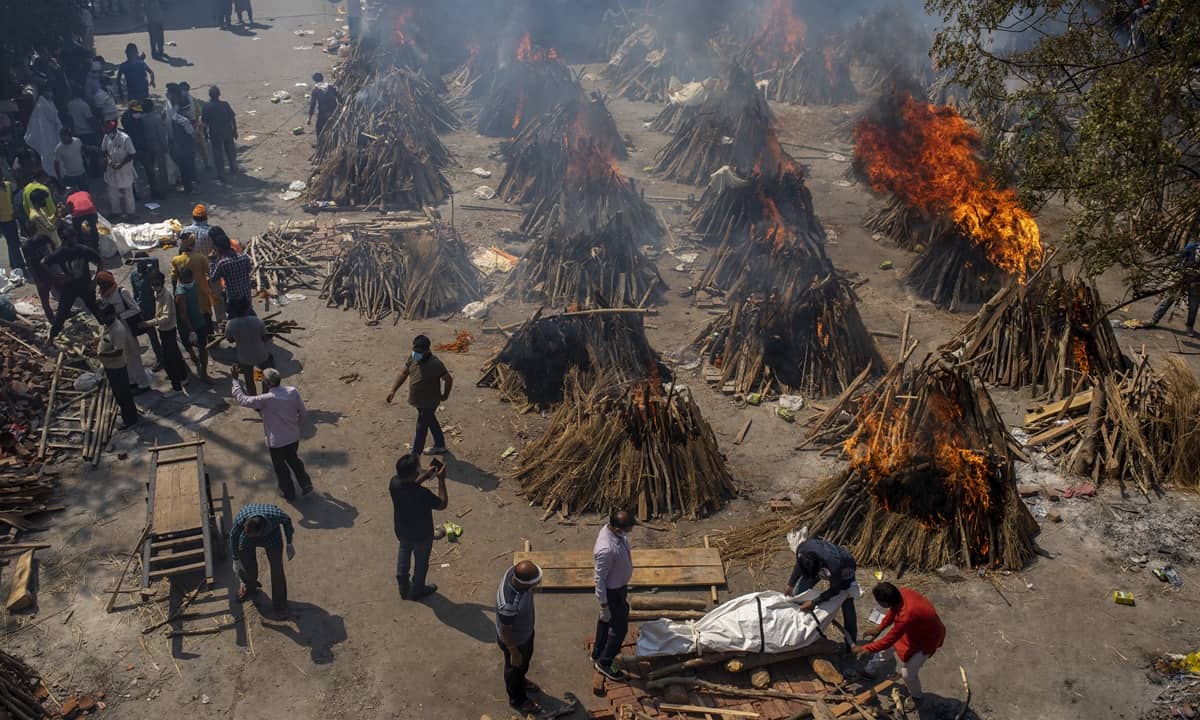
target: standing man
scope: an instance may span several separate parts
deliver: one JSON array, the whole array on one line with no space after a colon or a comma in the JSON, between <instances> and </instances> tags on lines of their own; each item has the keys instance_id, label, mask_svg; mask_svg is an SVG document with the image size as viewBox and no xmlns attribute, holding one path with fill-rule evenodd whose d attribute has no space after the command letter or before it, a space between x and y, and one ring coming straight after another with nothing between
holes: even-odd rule
<instances>
[{"instance_id":1,"label":"standing man","mask_svg":"<svg viewBox=\"0 0 1200 720\"><path fill-rule=\"evenodd\" d=\"M389 492L393 507L394 531L399 544L397 567L397 582L401 598L416 601L435 593L438 585L426 583L434 534L433 510L445 510L448 504L445 465L436 460L425 472L419 472L419 459L407 453L396 461L395 476L389 481ZM438 479L438 490L436 495L421 484L435 475Z\"/></svg>"},{"instance_id":2,"label":"standing man","mask_svg":"<svg viewBox=\"0 0 1200 720\"><path fill-rule=\"evenodd\" d=\"M202 295L199 289L199 285L190 267L184 266L178 270L174 293L176 308L176 315L181 341L191 357L203 382L211 385L213 380L207 372L208 362L208 340L211 329L211 313L205 313L202 309Z\"/></svg>"},{"instance_id":3,"label":"standing man","mask_svg":"<svg viewBox=\"0 0 1200 720\"><path fill-rule=\"evenodd\" d=\"M60 141L54 152L54 161L56 173L62 188L74 188L86 190L88 185L87 173L84 158L82 141L73 135L70 129L64 128L60 131Z\"/></svg>"},{"instance_id":4,"label":"standing man","mask_svg":"<svg viewBox=\"0 0 1200 720\"><path fill-rule=\"evenodd\" d=\"M162 369L164 361L163 353L158 334L150 323L157 315L157 294L152 283L152 277L159 272L159 262L157 258L152 258L144 251L136 251L133 258L134 272L130 274L129 279L133 297L139 308L141 314L131 320L131 328L136 336L147 335L156 359L152 371L156 372Z\"/></svg>"},{"instance_id":5,"label":"standing man","mask_svg":"<svg viewBox=\"0 0 1200 720\"><path fill-rule=\"evenodd\" d=\"M81 141L94 147L98 144L98 135L96 131L95 116L88 101L77 92L68 102L68 114L70 118L73 132Z\"/></svg>"},{"instance_id":6,"label":"standing man","mask_svg":"<svg viewBox=\"0 0 1200 720\"><path fill-rule=\"evenodd\" d=\"M600 605L600 615L597 623L592 653L593 664L596 671L613 681L625 681L626 675L615 663L627 633L630 607L628 601L628 584L632 576L633 567L627 535L635 524L634 516L627 511L619 510L611 513L609 522L600 530L593 549L595 572L595 593Z\"/></svg>"},{"instance_id":7,"label":"standing man","mask_svg":"<svg viewBox=\"0 0 1200 720\"><path fill-rule=\"evenodd\" d=\"M237 361L244 384L251 395L258 395L254 376L255 367L264 371L273 365L271 349L269 342L271 337L267 332L263 321L250 310L249 301L245 299L239 299L229 305L230 318L227 323L224 336L225 340L234 342L236 347Z\"/></svg>"},{"instance_id":8,"label":"standing man","mask_svg":"<svg viewBox=\"0 0 1200 720\"><path fill-rule=\"evenodd\" d=\"M230 239L220 227L212 227L209 234L217 259L212 267L209 278L210 289L215 293L220 293L223 286L222 305L227 307L233 302L244 300L249 310L251 303L252 286L251 279L253 264L248 255L234 250ZM218 320L222 319L218 312Z\"/></svg>"},{"instance_id":9,"label":"standing man","mask_svg":"<svg viewBox=\"0 0 1200 720\"><path fill-rule=\"evenodd\" d=\"M0 229L6 240L9 265L11 272L11 277L18 280L23 279L27 265L24 259L20 239L20 234L15 212L13 200L15 188L10 180L0 178Z\"/></svg>"},{"instance_id":10,"label":"standing man","mask_svg":"<svg viewBox=\"0 0 1200 720\"><path fill-rule=\"evenodd\" d=\"M271 367L263 371L264 394L250 396L246 395L239 380L239 368L235 364L230 371L233 399L241 406L258 410L262 417L265 437L281 494L288 502L296 499L292 476L294 472L302 494L307 495L313 491L312 481L298 455L298 446L307 411L299 392L293 387L281 387L281 374Z\"/></svg>"},{"instance_id":11,"label":"standing man","mask_svg":"<svg viewBox=\"0 0 1200 720\"><path fill-rule=\"evenodd\" d=\"M866 675L873 676L887 660L890 648L898 660L900 673L909 691L909 696L904 709L914 713L924 697L919 677L919 669L944 644L945 628L936 611L928 599L914 589L901 588L884 581L872 588L876 602L888 611L879 627L880 632L890 626L891 630L884 636L867 645L854 645L853 650L859 656L874 654L866 668Z\"/></svg>"},{"instance_id":12,"label":"standing man","mask_svg":"<svg viewBox=\"0 0 1200 720\"><path fill-rule=\"evenodd\" d=\"M161 200L167 183L166 155L168 148L168 128L162 112L155 108L153 101L148 98L141 101L142 112L140 120L142 131L142 144L138 146L137 159L145 171L153 200Z\"/></svg>"},{"instance_id":13,"label":"standing man","mask_svg":"<svg viewBox=\"0 0 1200 720\"><path fill-rule=\"evenodd\" d=\"M274 612L285 616L288 610L286 577L284 572L283 555L285 548L288 560L292 560L295 555L293 541L294 529L290 517L278 507L270 504L253 503L243 507L236 515L230 533L230 553L241 582L238 593L238 601L242 602L257 595L261 590L257 554L257 548L264 548L270 568L272 604Z\"/></svg>"},{"instance_id":14,"label":"standing man","mask_svg":"<svg viewBox=\"0 0 1200 720\"><path fill-rule=\"evenodd\" d=\"M165 286L165 275L155 270L150 277L151 286L155 294L155 316L147 323L157 331L162 354L162 363L174 392L182 391L183 382L187 379L188 373L177 339L177 318L176 305L171 293Z\"/></svg>"},{"instance_id":15,"label":"standing man","mask_svg":"<svg viewBox=\"0 0 1200 720\"><path fill-rule=\"evenodd\" d=\"M1171 308L1185 295L1187 299L1186 327L1190 337L1200 337L1195 328L1197 312L1200 307L1200 242L1193 241L1187 244L1177 255L1176 269L1180 274L1180 281L1165 292L1162 300L1155 310L1149 323L1144 323L1143 328L1155 328Z\"/></svg>"},{"instance_id":16,"label":"standing man","mask_svg":"<svg viewBox=\"0 0 1200 720\"><path fill-rule=\"evenodd\" d=\"M196 204L192 211L192 217L193 223L183 229L184 233L190 232L194 239L194 250L206 257L212 256L212 242L209 236L211 228L209 224L206 207L202 204Z\"/></svg>"},{"instance_id":17,"label":"standing man","mask_svg":"<svg viewBox=\"0 0 1200 720\"><path fill-rule=\"evenodd\" d=\"M194 123L181 112L178 105L172 104L168 121L169 137L168 151L179 170L180 182L183 192L191 194L194 190L196 172L195 157L195 130ZM174 93L178 98L178 89Z\"/></svg>"},{"instance_id":18,"label":"standing man","mask_svg":"<svg viewBox=\"0 0 1200 720\"><path fill-rule=\"evenodd\" d=\"M155 86L155 76L153 71L139 54L136 44L128 43L125 50L126 60L118 66L117 78L118 88L121 80L124 77L126 90L126 100L131 101L143 99L149 96L149 89Z\"/></svg>"},{"instance_id":19,"label":"standing man","mask_svg":"<svg viewBox=\"0 0 1200 720\"><path fill-rule=\"evenodd\" d=\"M496 600L496 627L499 645L504 657L504 681L510 707L524 716L541 714L543 708L527 694L540 690L526 679L534 646L535 622L534 591L543 578L541 568L530 560L524 560L507 569L498 588Z\"/></svg>"},{"instance_id":20,"label":"standing man","mask_svg":"<svg viewBox=\"0 0 1200 720\"><path fill-rule=\"evenodd\" d=\"M135 202L133 190L135 173L132 163L136 156L136 150L130 137L118 128L116 120L105 123L105 137L100 145L107 162L104 178L108 188L110 211L115 218L123 215L125 220L133 219L135 212Z\"/></svg>"},{"instance_id":21,"label":"standing man","mask_svg":"<svg viewBox=\"0 0 1200 720\"><path fill-rule=\"evenodd\" d=\"M56 249L62 245L62 240L60 236L57 212L49 212L46 208L48 202L52 208L53 204L49 191L43 188L33 191L30 204L25 207L28 224L33 235L45 235L51 239L52 244Z\"/></svg>"},{"instance_id":22,"label":"standing man","mask_svg":"<svg viewBox=\"0 0 1200 720\"><path fill-rule=\"evenodd\" d=\"M236 141L238 134L235 114L231 106L220 98L220 88L214 85L209 88L209 102L203 107L202 118L206 132L213 151L213 163L216 169L219 181L225 182L224 164L228 164L229 172L236 174L238 170L236 158Z\"/></svg>"},{"instance_id":23,"label":"standing man","mask_svg":"<svg viewBox=\"0 0 1200 720\"><path fill-rule=\"evenodd\" d=\"M121 430L128 429L138 422L139 415L128 380L125 348L128 344L128 330L116 315L116 311L110 306L103 306L96 317L102 326L102 331L98 346L98 354L108 380L109 388L120 410L122 418Z\"/></svg>"},{"instance_id":24,"label":"standing man","mask_svg":"<svg viewBox=\"0 0 1200 720\"><path fill-rule=\"evenodd\" d=\"M845 548L818 538L811 538L797 545L795 566L789 579L786 592L788 596L798 595L814 587L822 577L828 580L830 586L814 600L801 603L798 609L810 613L814 607L844 591L850 591L855 581L856 560ZM847 596L842 605L843 622L847 640L851 645L857 643L857 618L854 597L852 593Z\"/></svg>"},{"instance_id":25,"label":"standing man","mask_svg":"<svg viewBox=\"0 0 1200 720\"><path fill-rule=\"evenodd\" d=\"M436 414L437 407L448 399L453 385L453 378L440 360L431 353L431 340L423 334L414 337L411 355L395 381L386 399L388 403L392 402L398 389L411 377L408 400L409 404L417 409L418 414L415 433L411 451L413 455L427 454L438 455L447 453L444 436ZM430 431L433 435L434 445L428 451L424 450L426 436Z\"/></svg>"},{"instance_id":26,"label":"standing man","mask_svg":"<svg viewBox=\"0 0 1200 720\"><path fill-rule=\"evenodd\" d=\"M165 45L163 11L160 0L144 0L144 10L148 29L151 57L160 61L166 57Z\"/></svg>"},{"instance_id":27,"label":"standing man","mask_svg":"<svg viewBox=\"0 0 1200 720\"><path fill-rule=\"evenodd\" d=\"M68 231L61 248L45 256L39 264L59 266L63 277L59 290L59 301L49 333L49 340L53 340L61 330L76 300L82 300L89 311L99 320L100 307L96 299L93 274L89 266L94 265L97 271L103 270L103 261L97 252L78 244L76 234Z\"/></svg>"},{"instance_id":28,"label":"standing man","mask_svg":"<svg viewBox=\"0 0 1200 720\"><path fill-rule=\"evenodd\" d=\"M99 233L98 226L99 216L92 197L86 190L77 190L68 195L65 202L65 207L71 221L72 228L78 236L80 242L95 251L99 252Z\"/></svg>"},{"instance_id":29,"label":"standing man","mask_svg":"<svg viewBox=\"0 0 1200 720\"><path fill-rule=\"evenodd\" d=\"M140 308L126 290L118 286L113 275L107 271L101 271L96 274L97 288L100 294L100 305L112 307L125 327L124 335L126 340L125 355L129 381L135 395L150 390L150 382L141 359L142 349L137 340L137 327L141 325Z\"/></svg>"},{"instance_id":30,"label":"standing man","mask_svg":"<svg viewBox=\"0 0 1200 720\"><path fill-rule=\"evenodd\" d=\"M316 134L319 138L328 121L339 104L340 100L336 87L324 81L323 73L317 72L312 77L315 84L311 96L308 114L308 124L312 125L314 112L316 113L316 124L315 128Z\"/></svg>"}]
</instances>

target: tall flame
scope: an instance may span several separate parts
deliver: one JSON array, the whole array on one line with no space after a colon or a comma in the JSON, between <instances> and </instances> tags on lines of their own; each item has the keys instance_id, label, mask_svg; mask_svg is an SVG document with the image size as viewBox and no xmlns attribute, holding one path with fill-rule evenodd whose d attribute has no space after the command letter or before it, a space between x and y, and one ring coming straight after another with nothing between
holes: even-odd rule
<instances>
[{"instance_id":1,"label":"tall flame","mask_svg":"<svg viewBox=\"0 0 1200 720\"><path fill-rule=\"evenodd\" d=\"M544 51L540 48L534 48L532 42L530 32L525 32L517 46L516 56L518 61L531 63L533 62L556 61L558 57L556 49L552 48Z\"/></svg>"},{"instance_id":2,"label":"tall flame","mask_svg":"<svg viewBox=\"0 0 1200 720\"><path fill-rule=\"evenodd\" d=\"M611 178L621 184L627 183L616 160L607 150L594 140L588 125L586 104L581 102L574 121L563 130L563 142L567 156L567 181L575 185Z\"/></svg>"},{"instance_id":3,"label":"tall flame","mask_svg":"<svg viewBox=\"0 0 1200 720\"><path fill-rule=\"evenodd\" d=\"M759 46L761 52L768 52L775 56L774 60L779 63L791 61L798 52L802 49L807 31L807 27L803 20L793 14L793 0L772 0L763 20L763 32Z\"/></svg>"},{"instance_id":4,"label":"tall flame","mask_svg":"<svg viewBox=\"0 0 1200 720\"><path fill-rule=\"evenodd\" d=\"M902 200L929 213L950 217L964 233L983 249L989 260L1001 270L1021 278L1041 264L1043 253L1039 229L1034 219L1020 204L1013 189L998 186L988 173L977 152L980 136L954 108L919 102L908 93L897 97L896 117L882 122L865 119L855 128L856 162L876 192L891 192Z\"/></svg>"}]
</instances>

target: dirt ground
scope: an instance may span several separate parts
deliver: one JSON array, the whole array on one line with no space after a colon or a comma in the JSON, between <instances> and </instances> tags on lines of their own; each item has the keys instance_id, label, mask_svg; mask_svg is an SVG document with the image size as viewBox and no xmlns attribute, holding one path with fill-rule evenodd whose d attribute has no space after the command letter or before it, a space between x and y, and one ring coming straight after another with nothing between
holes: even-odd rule
<instances>
[{"instance_id":1,"label":"dirt ground","mask_svg":"<svg viewBox=\"0 0 1200 720\"><path fill-rule=\"evenodd\" d=\"M228 403L228 379L188 397L143 401L147 419L136 432L119 435L98 469L58 465L68 506L45 534L37 612L5 618L3 645L43 671L59 700L76 691L105 693L105 718L173 717L402 719L508 717L492 623L492 599L511 552L528 538L536 549L590 548L599 522L589 516L572 525L544 522L504 478L514 463L500 454L535 437L544 419L515 413L489 390L474 387L479 367L501 342L478 322L457 318L371 327L306 293L283 313L306 329L290 336L302 347L277 346L288 383L300 388L313 419L300 448L318 492L287 508L297 522L296 557L287 567L294 620L276 623L231 602L234 580L229 566L218 571L220 592L195 603L187 628L231 626L214 634L170 639L142 629L166 618L168 600L104 613L104 601L145 522L146 445L202 436L214 488L228 500L227 515L249 501L279 502L257 417ZM1142 717L1162 689L1146 679L1149 657L1200 648L1200 608L1195 567L1197 498L1174 494L1150 503L1106 490L1101 498L1058 502L1064 521L1046 526L1038 541L1050 556L993 583L977 578L901 577L931 596L948 627L947 642L922 673L927 692L951 698L960 696L959 666L971 679L976 714L1000 720ZM221 188L206 174L195 197L174 196L147 219L186 218L194 201L207 202L213 221L241 239L300 212L278 196L290 181L307 177L311 135L292 136L306 109L301 84L332 59L313 46L338 19L328 0L259 0L256 28L231 34L209 27L206 7L172 3L166 32L172 63L152 62L159 82L188 80L199 97L215 82L240 115L243 176ZM435 546L432 578L440 592L424 603L401 602L396 592L387 484L395 458L407 449L416 413L383 401L390 383L418 331L443 343L458 329L470 329L477 338L468 354L443 356L457 383L440 417L451 433L450 507L443 515L465 526L461 544ZM860 223L873 198L843 178L851 148L833 134L834 125L853 109L779 107L783 139L810 168L810 185L835 264L870 281L859 290L863 318L871 329L896 331L907 312L927 350L948 337L966 317L945 314L904 292L898 272L911 260L905 252L874 241ZM743 487L743 496L710 519L633 532L635 546L697 546L704 534L754 519L769 496L801 497L808 482L825 475L836 463L796 449L802 430L772 417L766 408L739 407L685 370L679 380L690 385ZM597 613L590 594L544 594L538 597L538 642L531 675L553 696L589 697L591 672L584 647ZM681 352L709 316L677 295L690 279L670 250L704 250L670 238L660 249L659 263L671 288L659 315L648 320L650 340L662 352ZM642 171L666 137L642 127L658 108L614 98L610 108L637 148L624 167L653 196L686 198L700 189L655 181ZM451 176L459 203L474 203L473 188L499 182L498 142L464 130L445 139L462 164ZM519 223L519 214L455 209L454 219L470 242L503 243L496 233ZM789 565L784 547L766 571L733 565L723 597L782 584ZM1198 349L1170 329L1138 332L1117 328L1123 346L1164 353ZM97 47L111 61L129 40L145 45L146 35L119 21L98 28ZM1058 487L1068 485L1044 461L1021 469L1022 475ZM1013 425L1029 399L998 390L996 399ZM495 307L491 321L508 322L525 317L532 308L505 302ZM1173 592L1149 570L1173 562L1185 584ZM1065 212L1056 208L1042 216L1043 233L1053 243ZM1115 606L1110 595L1117 588L1135 593L1137 607ZM756 419L744 445L731 443L748 416ZM1121 294L1118 278L1104 278L1102 289L1110 300ZM1145 300L1117 317L1146 317L1152 306ZM670 223L683 224L672 203L657 203ZM283 88L295 101L272 105L270 95ZM896 340L879 339L885 357L896 354ZM483 181L468 172L478 165L495 173ZM877 568L859 569L865 587ZM589 68L584 83L598 88ZM898 270L878 269L888 259Z\"/></svg>"}]
</instances>

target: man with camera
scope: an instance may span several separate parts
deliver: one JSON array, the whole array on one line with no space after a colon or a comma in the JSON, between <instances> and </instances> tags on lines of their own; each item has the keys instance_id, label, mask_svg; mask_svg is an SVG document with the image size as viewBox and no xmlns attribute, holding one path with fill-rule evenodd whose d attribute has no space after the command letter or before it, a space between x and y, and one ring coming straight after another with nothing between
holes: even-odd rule
<instances>
[{"instance_id":1,"label":"man with camera","mask_svg":"<svg viewBox=\"0 0 1200 720\"><path fill-rule=\"evenodd\" d=\"M433 594L437 589L436 584L426 584L430 556L435 536L432 511L446 509L448 502L445 465L436 457L427 470L420 471L418 455L405 454L396 461L394 477L389 482L389 492L393 506L394 530L399 546L397 565L397 581L401 598L416 601ZM438 482L437 495L421 485L436 475Z\"/></svg>"}]
</instances>

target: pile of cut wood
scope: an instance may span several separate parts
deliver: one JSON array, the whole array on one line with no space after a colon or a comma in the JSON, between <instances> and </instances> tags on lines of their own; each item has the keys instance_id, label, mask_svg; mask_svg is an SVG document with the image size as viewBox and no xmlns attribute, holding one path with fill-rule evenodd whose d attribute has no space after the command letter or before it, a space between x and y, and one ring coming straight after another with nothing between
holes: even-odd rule
<instances>
[{"instance_id":1,"label":"pile of cut wood","mask_svg":"<svg viewBox=\"0 0 1200 720\"><path fill-rule=\"evenodd\" d=\"M809 533L846 546L862 563L929 570L951 563L964 567L996 565L1019 570L1035 553L1036 521L1018 495L1012 458L1022 456L982 383L952 355L930 355L918 369L906 371L907 359L917 345L914 341L887 375L871 390L852 400L857 381L818 418L805 443L833 440L849 460L850 467L813 488L791 522L792 527L808 526Z\"/></svg>"},{"instance_id":2,"label":"pile of cut wood","mask_svg":"<svg viewBox=\"0 0 1200 720\"><path fill-rule=\"evenodd\" d=\"M394 323L401 319L420 319L457 309L481 296L481 280L478 269L471 263L466 246L453 228L422 216L390 216L381 219L339 225L339 248L330 265L321 293L328 305L348 310L354 308L370 324L376 324L391 315Z\"/></svg>"},{"instance_id":3,"label":"pile of cut wood","mask_svg":"<svg viewBox=\"0 0 1200 720\"><path fill-rule=\"evenodd\" d=\"M41 341L34 329L24 323L0 321L0 415L0 456L7 465L10 461L24 466L36 456L37 438L43 424L47 401L56 366L55 356L40 349Z\"/></svg>"},{"instance_id":4,"label":"pile of cut wood","mask_svg":"<svg viewBox=\"0 0 1200 720\"><path fill-rule=\"evenodd\" d=\"M722 85L712 90L696 112L684 120L672 139L657 153L653 170L659 176L679 182L698 185L707 183L713 173L724 166L728 166L737 174L744 177L756 171L775 174L781 160L771 112L764 96L755 85L753 77L737 64L731 65Z\"/></svg>"},{"instance_id":5,"label":"pile of cut wood","mask_svg":"<svg viewBox=\"0 0 1200 720\"><path fill-rule=\"evenodd\" d=\"M356 92L345 92L343 101L320 137L314 160L317 169L309 183L309 195L316 200L332 200L338 204L412 209L439 204L449 196L452 187L441 172L453 162L452 155L438 136L438 129L457 127L458 120L424 78L408 70L393 68L371 76Z\"/></svg>"},{"instance_id":6,"label":"pile of cut wood","mask_svg":"<svg viewBox=\"0 0 1200 720\"><path fill-rule=\"evenodd\" d=\"M0 717L10 717L16 720L41 720L52 716L38 698L47 696L40 675L19 659L5 652L0 649Z\"/></svg>"},{"instance_id":7,"label":"pile of cut wood","mask_svg":"<svg viewBox=\"0 0 1200 720\"><path fill-rule=\"evenodd\" d=\"M316 289L323 280L327 263L336 254L337 246L332 232L318 231L314 220L289 221L277 226L272 222L266 232L252 237L244 249L254 264L253 282L256 296L265 300L269 311L270 302L297 288Z\"/></svg>"},{"instance_id":8,"label":"pile of cut wood","mask_svg":"<svg viewBox=\"0 0 1200 720\"><path fill-rule=\"evenodd\" d=\"M963 362L971 364L985 382L1017 388L1031 386L1035 395L1058 400L1096 383L1100 379L1129 368L1129 361L1121 352L1117 339L1094 284L1076 275L1067 280L1062 267L1046 264L1024 284L1012 280L986 303L943 349L958 352Z\"/></svg>"},{"instance_id":9,"label":"pile of cut wood","mask_svg":"<svg viewBox=\"0 0 1200 720\"><path fill-rule=\"evenodd\" d=\"M1029 447L1037 448L1059 461L1064 471L1089 479L1095 484L1116 480L1124 491L1130 485L1146 496L1168 485L1186 488L1197 488L1195 468L1200 460L1200 439L1195 431L1195 418L1200 409L1200 386L1189 367L1179 358L1170 358L1165 372L1154 371L1146 356L1140 354L1128 371L1095 377L1092 387L1075 392L1062 400L1034 407L1023 419Z\"/></svg>"},{"instance_id":10,"label":"pile of cut wood","mask_svg":"<svg viewBox=\"0 0 1200 720\"><path fill-rule=\"evenodd\" d=\"M891 194L885 202L867 216L864 222L865 227L876 232L883 238L906 250L920 252L954 231L953 222L943 217L931 215Z\"/></svg>"},{"instance_id":11,"label":"pile of cut wood","mask_svg":"<svg viewBox=\"0 0 1200 720\"><path fill-rule=\"evenodd\" d=\"M572 305L585 308L604 307L644 307L656 292L666 287L656 265L644 255L640 247L645 229L624 214L618 214L605 224L589 228L572 225L566 217L555 220L549 229L539 232L511 278L510 286L520 297L562 307ZM567 212L570 200L555 209L556 219ZM586 200L588 194L580 193L581 200Z\"/></svg>"},{"instance_id":12,"label":"pile of cut wood","mask_svg":"<svg viewBox=\"0 0 1200 720\"><path fill-rule=\"evenodd\" d=\"M768 66L756 74L756 78L768 80L766 95L770 100L796 105L839 105L853 103L858 100L859 94L851 78L850 64L851 56L845 43L836 33L825 33L826 46L822 48L805 47L793 56L782 59L778 58L769 61L758 56L755 47L749 48L743 62L752 67Z\"/></svg>"},{"instance_id":13,"label":"pile of cut wood","mask_svg":"<svg viewBox=\"0 0 1200 720\"><path fill-rule=\"evenodd\" d=\"M669 46L652 25L643 25L628 36L615 51L602 72L602 76L611 86L616 95L637 101L654 102L665 102L671 90L672 80L687 82L707 77L714 64L702 46L695 52L689 52L683 48Z\"/></svg>"},{"instance_id":14,"label":"pile of cut wood","mask_svg":"<svg viewBox=\"0 0 1200 720\"><path fill-rule=\"evenodd\" d=\"M635 383L622 382L606 371L587 378L576 369L567 374L563 401L553 415L544 434L521 451L520 464L512 475L531 502L564 514L621 509L636 510L641 519L660 516L698 518L717 510L737 489L713 433L686 389L676 388L652 376Z\"/></svg>"},{"instance_id":15,"label":"pile of cut wood","mask_svg":"<svg viewBox=\"0 0 1200 720\"><path fill-rule=\"evenodd\" d=\"M518 47L517 57L500 64L487 80L487 89L476 117L476 129L482 135L492 137L514 137L530 122L561 104L569 102L581 93L581 88L568 67L559 60L555 51L532 47L527 34Z\"/></svg>"},{"instance_id":16,"label":"pile of cut wood","mask_svg":"<svg viewBox=\"0 0 1200 720\"><path fill-rule=\"evenodd\" d=\"M602 308L544 316L541 308L512 334L503 348L486 363L477 386L499 388L503 399L520 405L526 409L545 406L562 400L567 374L574 369L584 373L606 372L609 378L619 383L632 382L650 375L669 380L671 374L645 336L642 313L628 308Z\"/></svg>"}]
</instances>

